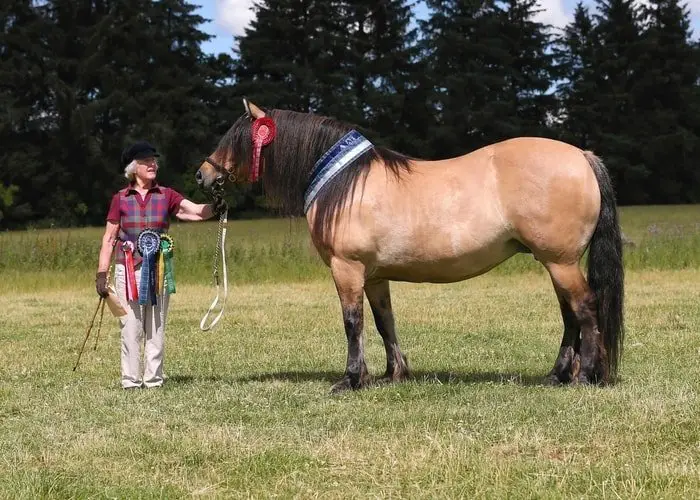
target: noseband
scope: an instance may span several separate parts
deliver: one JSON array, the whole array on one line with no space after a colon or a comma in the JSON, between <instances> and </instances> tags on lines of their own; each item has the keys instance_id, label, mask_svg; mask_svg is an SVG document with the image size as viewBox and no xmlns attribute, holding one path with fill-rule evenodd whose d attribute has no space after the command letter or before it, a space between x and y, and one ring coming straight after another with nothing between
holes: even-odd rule
<instances>
[{"instance_id":1,"label":"noseband","mask_svg":"<svg viewBox=\"0 0 700 500\"><path fill-rule=\"evenodd\" d=\"M204 161L208 163L214 167L219 173L226 173L230 182L235 182L237 178L236 173L234 169L229 170L219 163L214 160L210 157L206 157ZM222 185L226 178L220 178L217 182Z\"/></svg>"}]
</instances>

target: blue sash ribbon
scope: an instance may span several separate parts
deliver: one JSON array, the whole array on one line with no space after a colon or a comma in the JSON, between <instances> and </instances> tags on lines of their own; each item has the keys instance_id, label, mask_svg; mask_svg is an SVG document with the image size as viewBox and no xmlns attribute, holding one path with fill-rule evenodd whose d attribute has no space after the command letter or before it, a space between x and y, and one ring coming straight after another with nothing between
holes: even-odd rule
<instances>
[{"instance_id":1,"label":"blue sash ribbon","mask_svg":"<svg viewBox=\"0 0 700 500\"><path fill-rule=\"evenodd\" d=\"M304 212L306 213L313 202L323 187L335 177L339 173L357 159L364 153L373 147L372 143L355 130L352 130L345 135L328 150L323 155L316 163L312 173L310 182L305 194Z\"/></svg>"},{"instance_id":2,"label":"blue sash ribbon","mask_svg":"<svg viewBox=\"0 0 700 500\"><path fill-rule=\"evenodd\" d=\"M151 305L157 305L156 292L157 288L156 273L156 259L160 246L160 234L153 230L148 229L141 232L138 237L137 243L138 249L142 257L141 279L139 285L139 304L144 305L150 300Z\"/></svg>"}]
</instances>

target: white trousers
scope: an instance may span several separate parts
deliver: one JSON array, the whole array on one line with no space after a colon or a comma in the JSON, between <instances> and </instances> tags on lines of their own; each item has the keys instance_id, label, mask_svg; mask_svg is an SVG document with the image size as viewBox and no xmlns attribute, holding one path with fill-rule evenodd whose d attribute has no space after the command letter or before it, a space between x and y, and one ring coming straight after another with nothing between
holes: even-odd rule
<instances>
[{"instance_id":1,"label":"white trousers","mask_svg":"<svg viewBox=\"0 0 700 500\"><path fill-rule=\"evenodd\" d=\"M157 296L157 305L141 305L136 301L126 301L126 267L122 264L115 264L115 287L117 294L126 308L127 314L119 319L121 327L121 383L123 388L163 386L164 378L163 373L165 328L167 316L169 297L167 293ZM141 345L144 340L145 333L145 340L143 373L141 369ZM141 266L135 270L137 286L140 282Z\"/></svg>"}]
</instances>

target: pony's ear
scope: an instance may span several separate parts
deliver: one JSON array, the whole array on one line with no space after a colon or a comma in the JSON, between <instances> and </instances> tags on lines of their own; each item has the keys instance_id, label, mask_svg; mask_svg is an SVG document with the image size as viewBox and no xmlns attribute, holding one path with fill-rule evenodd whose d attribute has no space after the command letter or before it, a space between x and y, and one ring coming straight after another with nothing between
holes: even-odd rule
<instances>
[{"instance_id":1,"label":"pony's ear","mask_svg":"<svg viewBox=\"0 0 700 500\"><path fill-rule=\"evenodd\" d=\"M246 112L251 118L256 119L266 116L265 112L257 106L248 100L244 96L243 102Z\"/></svg>"}]
</instances>

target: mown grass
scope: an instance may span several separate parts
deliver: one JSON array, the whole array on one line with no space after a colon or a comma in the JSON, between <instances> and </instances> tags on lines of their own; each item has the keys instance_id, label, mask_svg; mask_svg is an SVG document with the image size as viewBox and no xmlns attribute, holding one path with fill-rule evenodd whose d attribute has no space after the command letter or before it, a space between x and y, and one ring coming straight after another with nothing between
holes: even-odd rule
<instances>
[{"instance_id":1,"label":"mown grass","mask_svg":"<svg viewBox=\"0 0 700 500\"><path fill-rule=\"evenodd\" d=\"M200 332L197 325L209 302L209 288L187 284L172 298L165 370L169 378L164 389L125 392L119 389L119 339L114 319L107 316L95 351L92 336L77 372L71 371L96 301L92 291L2 294L4 359L0 369L0 497L7 498L586 498L693 498L700 487L700 441L697 346L700 317L697 286L700 271L635 271L628 276L628 335L619 385L607 388L572 387L550 388L539 383L553 362L561 335L560 320L550 282L542 275L485 276L455 285L394 284L393 291L400 337L415 374L411 382L330 397L328 387L341 376L345 361L345 341L333 283L236 285L223 320L212 332ZM367 312L367 358L372 374L380 375L384 365L382 344Z\"/></svg>"},{"instance_id":2,"label":"mown grass","mask_svg":"<svg viewBox=\"0 0 700 500\"><path fill-rule=\"evenodd\" d=\"M178 291L172 298L167 337L166 386L160 390L128 391L119 390L119 332L107 310L96 351L94 330L77 372L71 371L96 304L92 282L101 228L0 234L0 344L4 349L0 373L0 498L696 498L700 487L700 400L698 396L700 311L697 227L700 211L694 207L630 207L622 210L623 231L635 244L627 247L627 334L619 384L612 387L545 387L539 383L553 363L561 337L561 321L550 281L527 256L479 278L451 285L391 284L399 337L414 372L410 382L330 397L328 388L343 375L346 347L337 295L326 270L313 253L302 221L231 222L228 235L231 288L224 318L212 332L200 332L198 325L215 292L209 280L216 233L215 224L176 224ZM367 309L365 313L367 358L372 374L381 375L385 362L382 344Z\"/></svg>"}]
</instances>

